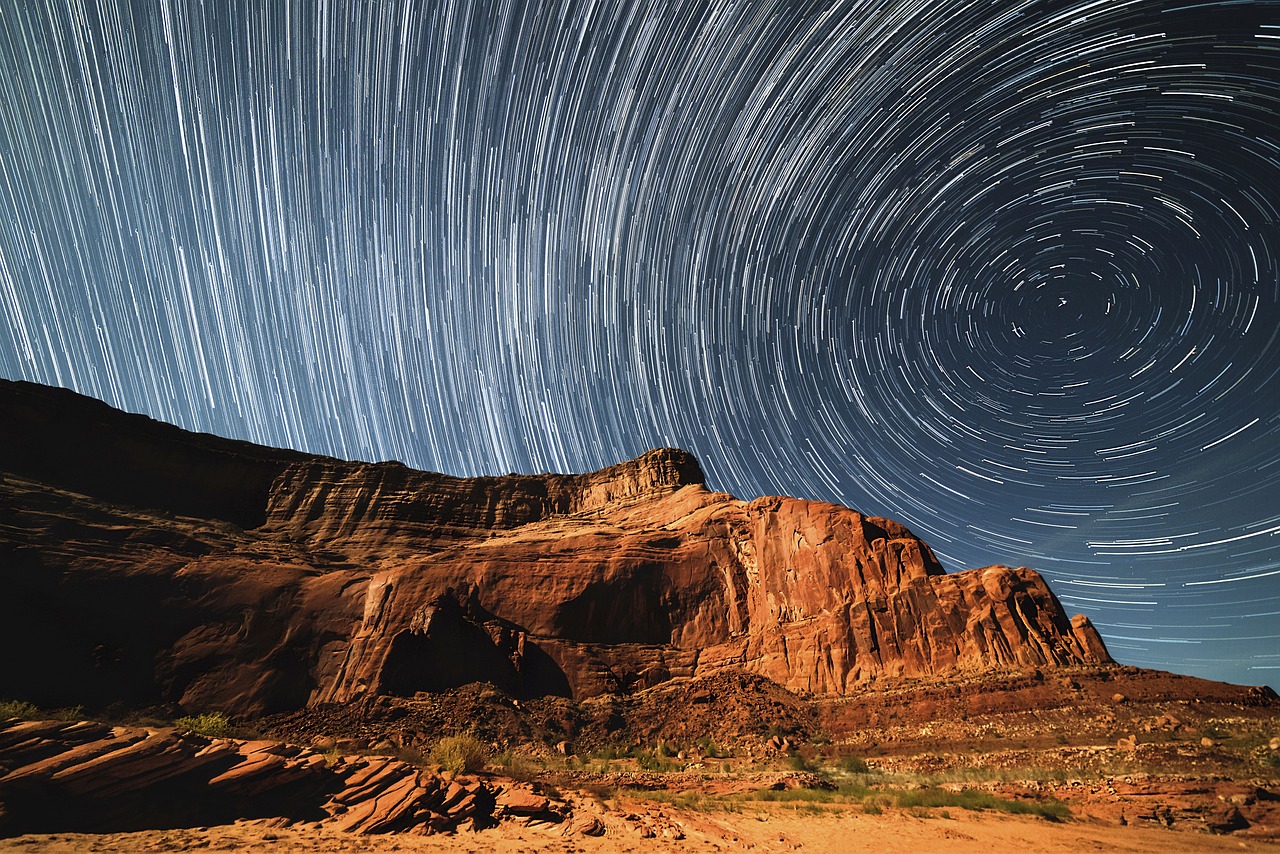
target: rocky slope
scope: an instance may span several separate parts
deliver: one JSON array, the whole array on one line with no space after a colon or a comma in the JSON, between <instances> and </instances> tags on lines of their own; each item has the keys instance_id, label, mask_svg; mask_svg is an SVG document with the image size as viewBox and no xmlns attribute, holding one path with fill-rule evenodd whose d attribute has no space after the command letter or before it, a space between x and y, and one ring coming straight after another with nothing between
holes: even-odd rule
<instances>
[{"instance_id":1,"label":"rocky slope","mask_svg":"<svg viewBox=\"0 0 1280 854\"><path fill-rule=\"evenodd\" d=\"M114 727L87 721L0 721L0 838L17 834L64 831L102 832L223 824L246 818L276 819L281 825L305 821L354 833L404 832L422 834L454 831L460 826L483 827L507 818L564 823L570 808L542 795L528 784L454 776L387 757L337 755L271 741L207 737L170 728ZM576 828L590 835L590 824Z\"/></svg>"},{"instance_id":2,"label":"rocky slope","mask_svg":"<svg viewBox=\"0 0 1280 854\"><path fill-rule=\"evenodd\" d=\"M828 504L772 496L747 502L707 489L696 459L668 448L589 474L458 478L408 469L399 463L352 463L193 434L57 389L0 380L0 587L6 591L0 643L25 654L0 659L0 684L6 693L44 705L178 704L187 709L255 714L379 694L411 695L486 680L518 698L560 694L580 698L737 669L758 673L794 690L840 695L884 677L930 677L990 669L1109 663L1108 651L1085 617L1068 618L1042 578L1029 569L997 566L946 575L926 544L897 523Z\"/></svg>"}]
</instances>

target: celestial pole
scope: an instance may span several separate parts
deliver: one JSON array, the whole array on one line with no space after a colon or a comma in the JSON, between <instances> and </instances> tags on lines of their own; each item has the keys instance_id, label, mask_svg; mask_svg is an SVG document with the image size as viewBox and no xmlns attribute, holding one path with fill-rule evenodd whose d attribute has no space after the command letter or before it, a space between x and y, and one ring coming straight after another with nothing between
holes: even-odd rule
<instances>
[{"instance_id":1,"label":"celestial pole","mask_svg":"<svg viewBox=\"0 0 1280 854\"><path fill-rule=\"evenodd\" d=\"M352 459L391 459L452 474L592 470L661 445L697 454L712 486L741 496L780 494L834 501L905 522L954 570L1000 562L1041 570L1070 611L1090 614L1119 661L1248 684L1280 680L1280 2L1066 2L402 2L116 2L0 0L0 376L59 385L192 429Z\"/></svg>"}]
</instances>

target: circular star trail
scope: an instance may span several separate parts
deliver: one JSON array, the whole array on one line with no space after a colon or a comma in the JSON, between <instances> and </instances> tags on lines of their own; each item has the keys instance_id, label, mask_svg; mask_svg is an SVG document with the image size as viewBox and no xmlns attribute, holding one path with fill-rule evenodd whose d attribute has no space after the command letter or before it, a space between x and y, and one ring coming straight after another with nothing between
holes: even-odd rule
<instances>
[{"instance_id":1,"label":"circular star trail","mask_svg":"<svg viewBox=\"0 0 1280 854\"><path fill-rule=\"evenodd\" d=\"M906 522L954 569L1003 562L1042 570L1070 610L1090 614L1119 660L1251 684L1280 680L1280 3L1270 2L1068 2L436 3L0 2L0 375L65 386L189 428L349 458L388 459L457 474L591 470L663 444L695 451L714 486L745 497L778 493L834 501Z\"/></svg>"}]
</instances>

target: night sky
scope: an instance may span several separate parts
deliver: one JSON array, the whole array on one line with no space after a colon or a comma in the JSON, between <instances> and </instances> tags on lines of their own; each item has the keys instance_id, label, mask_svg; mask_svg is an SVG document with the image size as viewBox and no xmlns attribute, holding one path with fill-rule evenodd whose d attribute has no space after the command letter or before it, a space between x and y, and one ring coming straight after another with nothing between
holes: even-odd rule
<instances>
[{"instance_id":1,"label":"night sky","mask_svg":"<svg viewBox=\"0 0 1280 854\"><path fill-rule=\"evenodd\" d=\"M715 489L830 500L907 523L954 570L1000 562L1040 569L1071 612L1089 613L1119 661L1249 684L1280 682L1280 2L891 2L602 3L120 2L0 0L0 376L60 385L183 427L352 459L389 459L459 475L592 470L661 445L694 451Z\"/></svg>"}]
</instances>

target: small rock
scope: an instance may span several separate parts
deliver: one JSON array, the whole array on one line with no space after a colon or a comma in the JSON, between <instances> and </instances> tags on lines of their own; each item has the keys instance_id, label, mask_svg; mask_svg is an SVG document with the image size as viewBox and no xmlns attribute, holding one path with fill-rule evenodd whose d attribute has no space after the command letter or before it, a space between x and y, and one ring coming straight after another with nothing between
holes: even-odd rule
<instances>
[{"instance_id":1,"label":"small rock","mask_svg":"<svg viewBox=\"0 0 1280 854\"><path fill-rule=\"evenodd\" d=\"M1201 746L1207 748L1211 748L1216 746L1216 742L1212 739L1207 736L1203 736L1200 741Z\"/></svg>"},{"instance_id":2,"label":"small rock","mask_svg":"<svg viewBox=\"0 0 1280 854\"><path fill-rule=\"evenodd\" d=\"M551 804L547 797L537 794L531 788L511 786L499 794L496 800L497 805L507 813L512 815L531 816L540 814L547 811Z\"/></svg>"},{"instance_id":3,"label":"small rock","mask_svg":"<svg viewBox=\"0 0 1280 854\"><path fill-rule=\"evenodd\" d=\"M574 824L571 832L581 835L592 837L604 836L606 828L599 818L594 816L588 816Z\"/></svg>"},{"instance_id":4,"label":"small rock","mask_svg":"<svg viewBox=\"0 0 1280 854\"><path fill-rule=\"evenodd\" d=\"M1273 751L1280 751L1280 737L1272 737L1269 742L1269 748Z\"/></svg>"},{"instance_id":5,"label":"small rock","mask_svg":"<svg viewBox=\"0 0 1280 854\"><path fill-rule=\"evenodd\" d=\"M1228 833L1249 827L1249 823L1244 817L1236 806L1230 806L1211 813L1205 819L1205 824L1211 831L1219 833Z\"/></svg>"},{"instance_id":6,"label":"small rock","mask_svg":"<svg viewBox=\"0 0 1280 854\"><path fill-rule=\"evenodd\" d=\"M1112 695L1112 701L1116 703L1122 703L1126 702L1128 698L1125 694L1121 693L1116 693Z\"/></svg>"}]
</instances>

